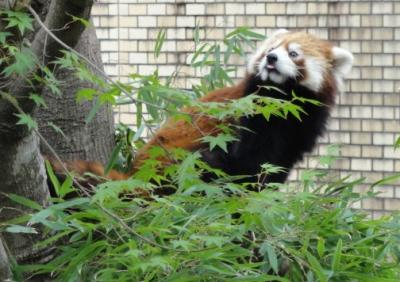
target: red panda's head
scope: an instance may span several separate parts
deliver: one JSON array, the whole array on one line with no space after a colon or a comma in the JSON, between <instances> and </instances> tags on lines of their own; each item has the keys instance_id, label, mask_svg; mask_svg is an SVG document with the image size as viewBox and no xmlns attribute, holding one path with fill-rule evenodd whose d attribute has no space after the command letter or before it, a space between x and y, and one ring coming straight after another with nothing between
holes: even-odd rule
<instances>
[{"instance_id":1,"label":"red panda's head","mask_svg":"<svg viewBox=\"0 0 400 282\"><path fill-rule=\"evenodd\" d=\"M338 88L340 88L344 78L350 71L353 61L353 55L348 51L338 47L333 46L331 43L304 32L290 32L286 30L278 30L264 42L249 62L247 73L258 76L261 80L266 82L270 81L276 84L282 84L289 80L294 80L301 85L315 92L319 92L327 80L334 80Z\"/></svg>"}]
</instances>

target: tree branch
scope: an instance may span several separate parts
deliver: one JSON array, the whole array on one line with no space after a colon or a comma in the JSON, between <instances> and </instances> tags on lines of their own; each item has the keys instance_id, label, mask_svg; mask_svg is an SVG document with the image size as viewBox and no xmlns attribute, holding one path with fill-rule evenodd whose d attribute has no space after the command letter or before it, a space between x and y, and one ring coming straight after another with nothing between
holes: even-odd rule
<instances>
[{"instance_id":1,"label":"tree branch","mask_svg":"<svg viewBox=\"0 0 400 282\"><path fill-rule=\"evenodd\" d=\"M50 5L48 13L46 17L45 24L48 30L53 30L59 39L66 45L72 48L76 45L85 27L80 21L74 19L73 17L81 18L87 20L89 19L93 0L53 0ZM41 72L39 66L31 72L25 77L16 77L6 92L10 93L18 102L20 106L25 113L31 113L35 106L34 102L29 98L30 93L40 93L42 85L36 83L32 83L29 78L35 73ZM62 44L50 37L45 29L41 28L37 33L32 42L31 49L32 53L41 61L44 66L49 65L56 57L61 55L61 51L64 49ZM15 107L6 100L0 98L0 136L9 139L18 139L26 135L28 129L20 127L15 128L15 124L17 120Z\"/></svg>"}]
</instances>

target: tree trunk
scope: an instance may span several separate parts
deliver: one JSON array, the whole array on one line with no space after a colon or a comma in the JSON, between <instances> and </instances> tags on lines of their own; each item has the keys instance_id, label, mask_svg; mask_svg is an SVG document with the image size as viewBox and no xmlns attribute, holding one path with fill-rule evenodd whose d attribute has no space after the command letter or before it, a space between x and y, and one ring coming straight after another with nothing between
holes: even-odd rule
<instances>
[{"instance_id":1,"label":"tree trunk","mask_svg":"<svg viewBox=\"0 0 400 282\"><path fill-rule=\"evenodd\" d=\"M18 76L7 77L7 83L2 85L0 95L0 154L1 158L0 167L0 223L31 212L29 208L16 204L6 196L10 193L25 197L35 201L44 207L48 205L49 196L43 159L40 153L38 136L36 130L28 130L26 126L16 125L18 119L15 114L23 112L30 115L35 109L35 105L29 97L30 93L42 93L42 86L38 83L27 83L27 78L42 74L36 65L33 70L24 77ZM58 41L49 36L48 30L53 30L59 40L70 47L74 47L85 29L79 21L72 21L72 16L88 19L93 1L89 0L70 1L58 0L40 0L31 2L34 7L44 7L41 11L36 12L28 6L33 15L46 11L45 28L39 24L41 22L37 17L36 22L40 28L25 39L31 41L30 48L33 54L40 59L43 65L48 65L59 56L64 48ZM13 234L5 232L0 235L0 278L2 282L9 273L8 254L14 256L18 263L36 263L48 259L49 250L38 250L34 247L36 242L42 240L42 234L37 234ZM91 143L90 134L98 131L105 138L111 140L112 124L110 108L104 108L98 116L96 126L107 127L106 132L96 129L94 125L70 140L82 136L87 140L83 143L88 156L94 151L100 156L107 154L111 148L112 141L104 142L98 145L95 141L104 139L99 137ZM68 97L81 85L71 78L71 74L64 74L69 80L67 84L72 86L65 89ZM90 31L85 39L81 41L81 50L97 49L89 44L93 37L94 31ZM63 108L63 112L67 112L74 116L81 112L81 109L75 108L74 110ZM30 1L21 1L22 6ZM14 38L20 38L16 33ZM64 104L64 108L70 105ZM3 25L0 29L5 29Z\"/></svg>"},{"instance_id":2,"label":"tree trunk","mask_svg":"<svg viewBox=\"0 0 400 282\"><path fill-rule=\"evenodd\" d=\"M0 236L0 279L5 280L6 280L11 278L10 263L9 264L8 256L2 241L2 239Z\"/></svg>"},{"instance_id":3,"label":"tree trunk","mask_svg":"<svg viewBox=\"0 0 400 282\"><path fill-rule=\"evenodd\" d=\"M78 104L75 99L75 94L79 89L86 88L97 88L91 83L77 80L73 72L69 70L57 70L56 77L62 81L62 95L58 96L45 89L43 93L44 98L48 107L46 110L42 108L36 112L36 117L42 134L63 160L74 159L94 160L103 162L103 164L107 162L114 145L114 126L112 110L110 105L106 104L100 108L96 115L90 123L86 124L85 119L94 106L95 101ZM100 51L100 46L95 33L95 29L92 27L85 30L80 39L75 49L94 63L101 69L103 68ZM65 136L55 131L52 127L48 126L49 121L50 122L61 128ZM47 147L42 144L41 147L42 153L50 156L51 154Z\"/></svg>"}]
</instances>

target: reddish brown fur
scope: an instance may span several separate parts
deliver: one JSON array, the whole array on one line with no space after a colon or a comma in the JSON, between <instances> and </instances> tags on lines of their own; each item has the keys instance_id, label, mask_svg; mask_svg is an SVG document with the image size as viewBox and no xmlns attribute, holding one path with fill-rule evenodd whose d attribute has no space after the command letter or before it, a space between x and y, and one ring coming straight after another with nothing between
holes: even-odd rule
<instances>
[{"instance_id":1,"label":"reddish brown fur","mask_svg":"<svg viewBox=\"0 0 400 282\"><path fill-rule=\"evenodd\" d=\"M138 170L141 165L149 156L149 150L155 146L159 146L163 148L167 151L174 148L181 148L190 151L199 150L203 145L200 140L201 137L209 135L215 135L219 133L218 125L221 121L199 114L198 109L194 108L184 108L182 111L192 116L193 121L189 122L182 120L169 119L156 133L143 148L139 150L133 163L133 168L131 172L127 174L121 173L114 170L110 171L107 175L104 175L104 168L99 162L75 161L66 162L67 168L81 175L86 172L89 172L102 177L113 180L120 180L127 179ZM333 60L332 51L332 45L327 41L325 41L306 33L297 32L278 36L278 39L282 39L282 43L287 47L289 43L294 42L300 44L303 52L307 55L323 59L326 63L327 70L332 68ZM229 100L241 98L244 94L245 88L245 79L236 86L223 88L212 92L200 99L203 102L223 102ZM334 93L336 86L334 79L331 74L325 73L324 82L321 93ZM166 165L172 162L168 157L158 159ZM51 162L57 171L62 171L60 164L56 162ZM327 105L332 105L334 97L325 97ZM297 65L304 65L304 61L299 61ZM304 71L303 75L307 75Z\"/></svg>"},{"instance_id":2,"label":"reddish brown fur","mask_svg":"<svg viewBox=\"0 0 400 282\"><path fill-rule=\"evenodd\" d=\"M168 151L174 148L181 148L189 151L193 151L201 148L202 144L199 138L209 135L217 135L219 132L217 125L221 122L206 115L199 115L197 108L185 108L181 111L194 116L192 123L186 121L180 120L169 119L156 133L149 141L146 145L139 150L135 158L132 171L127 174L112 170L106 175L104 175L104 166L97 162L90 162L81 160L67 161L64 163L68 170L80 175L85 173L89 173L112 180L121 180L126 179L136 172L144 160L148 159L150 149L155 146L159 146ZM244 80L234 87L228 87L216 90L204 96L199 100L202 102L223 102L229 100L242 98L244 92ZM50 159L55 171L62 172L63 169L59 162ZM159 160L165 164L171 163L173 161L165 157Z\"/></svg>"}]
</instances>

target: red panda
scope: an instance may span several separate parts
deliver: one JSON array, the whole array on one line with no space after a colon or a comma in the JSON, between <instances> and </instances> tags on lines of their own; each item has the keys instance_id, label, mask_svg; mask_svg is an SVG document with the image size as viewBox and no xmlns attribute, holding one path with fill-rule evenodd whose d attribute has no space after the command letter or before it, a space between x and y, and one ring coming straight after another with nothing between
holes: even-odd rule
<instances>
[{"instance_id":1,"label":"red panda","mask_svg":"<svg viewBox=\"0 0 400 282\"><path fill-rule=\"evenodd\" d=\"M318 138L324 131L335 97L342 87L344 77L349 73L353 60L352 54L348 51L333 45L308 33L279 30L269 37L249 60L246 77L235 86L216 90L201 98L201 102L222 102L243 97L255 93L262 96L291 100L294 95L319 101L323 106L310 103L299 104L306 114L301 115L301 121L291 115L285 119L278 117L271 117L268 121L260 115L242 117L237 123L242 129L237 130L237 140L228 144L227 152L219 149L208 150L208 144L201 143L200 138L206 135L217 135L219 131L218 126L221 121L199 114L197 108L187 108L182 110L193 116L193 122L169 119L155 134L144 147L139 150L133 163L133 170L125 175L112 170L106 177L110 179L126 179L135 173L143 162L149 157L149 150L156 145L166 149L181 148L191 151L200 151L203 160L212 167L220 169L230 175L249 175L250 182L260 172L262 164L267 163L282 167L284 171L266 176L265 182L284 182L291 168L308 152L312 150ZM68 164L69 168L80 173L87 171L102 176L104 169L100 164L75 161ZM169 161L167 158L160 160L167 165Z\"/></svg>"}]
</instances>

